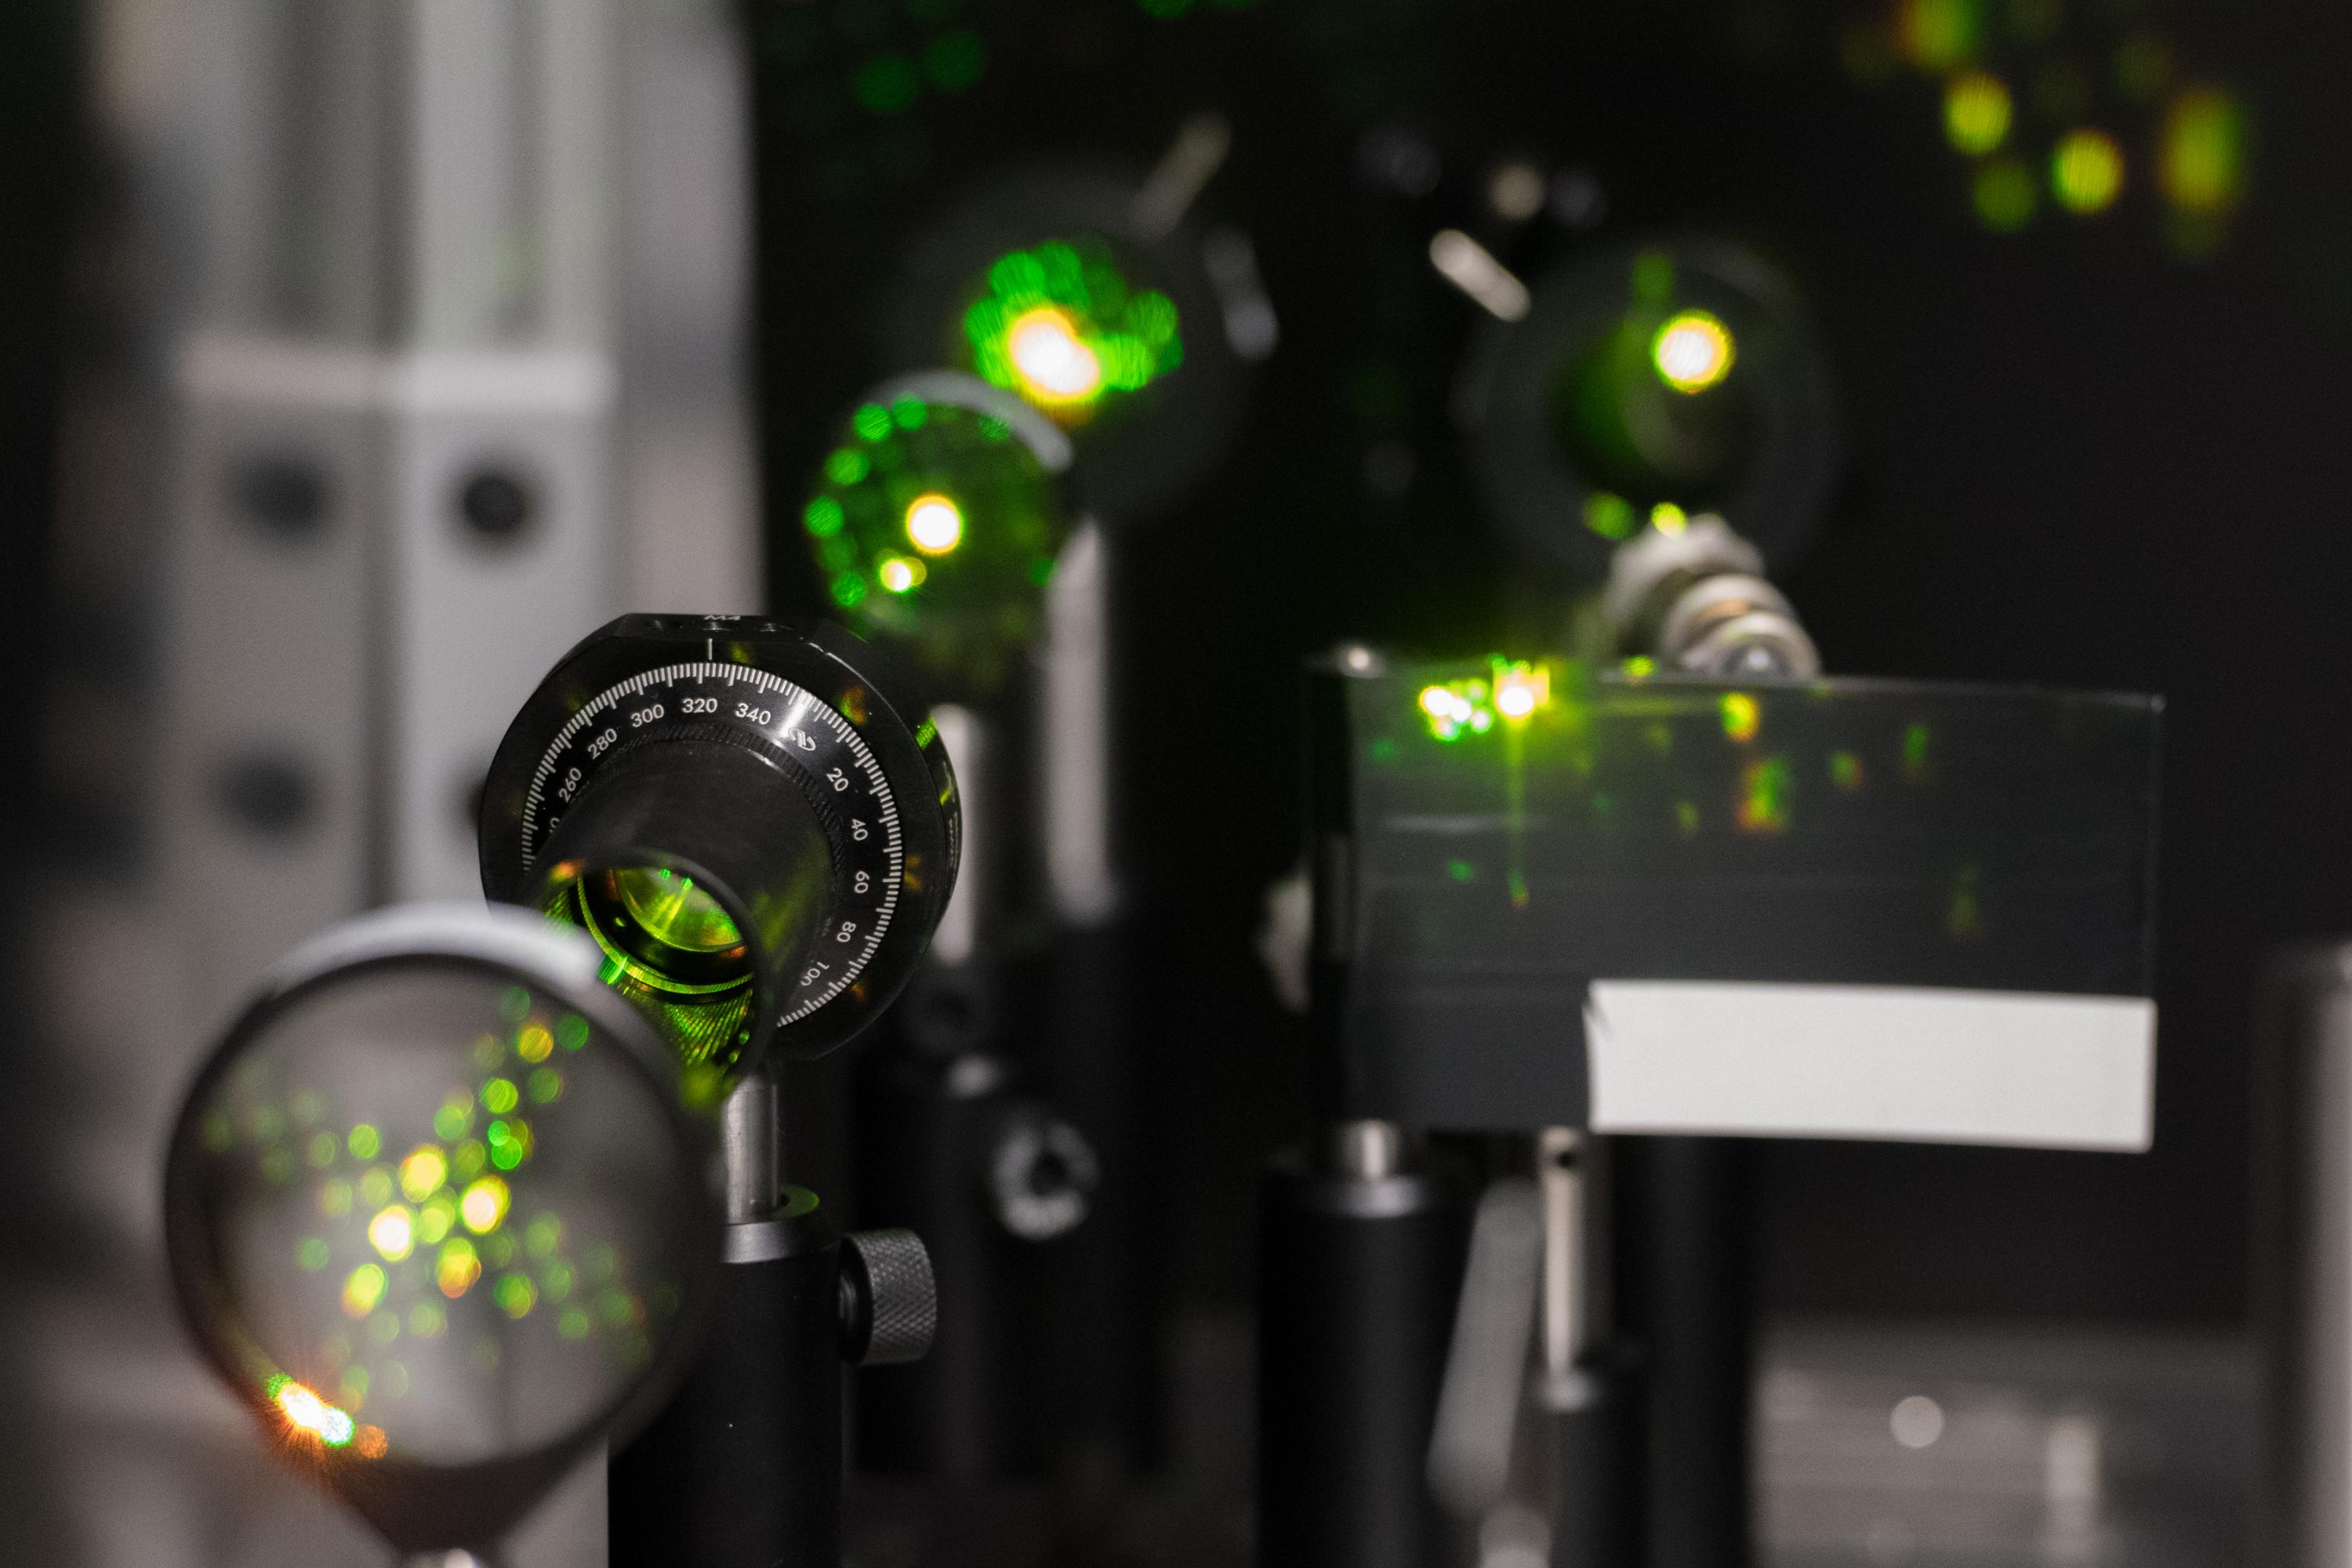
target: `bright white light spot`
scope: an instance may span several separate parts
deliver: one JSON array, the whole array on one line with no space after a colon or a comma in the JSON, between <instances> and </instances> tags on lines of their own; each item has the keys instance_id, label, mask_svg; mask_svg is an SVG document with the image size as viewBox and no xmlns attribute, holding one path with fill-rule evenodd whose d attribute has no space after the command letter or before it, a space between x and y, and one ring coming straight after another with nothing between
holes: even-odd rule
<instances>
[{"instance_id":1,"label":"bright white light spot","mask_svg":"<svg viewBox=\"0 0 2352 1568\"><path fill-rule=\"evenodd\" d=\"M398 1262L408 1257L415 1244L411 1212L404 1206L395 1205L383 1209L369 1223L368 1235L370 1242L386 1261Z\"/></svg>"},{"instance_id":2,"label":"bright white light spot","mask_svg":"<svg viewBox=\"0 0 2352 1568\"><path fill-rule=\"evenodd\" d=\"M963 517L955 503L943 495L933 493L919 497L907 508L906 531L915 548L928 554L941 554L955 549L961 538Z\"/></svg>"},{"instance_id":3,"label":"bright white light spot","mask_svg":"<svg viewBox=\"0 0 2352 1568\"><path fill-rule=\"evenodd\" d=\"M903 557L892 556L885 559L878 567L877 577L886 591L895 594L906 593L924 580L928 573L922 563Z\"/></svg>"},{"instance_id":4,"label":"bright white light spot","mask_svg":"<svg viewBox=\"0 0 2352 1568\"><path fill-rule=\"evenodd\" d=\"M1677 314L1661 328L1653 344L1653 361L1658 374L1672 389L1687 394L1697 394L1720 383L1729 372L1736 355L1732 337L1721 321L1706 312L1692 310Z\"/></svg>"},{"instance_id":5,"label":"bright white light spot","mask_svg":"<svg viewBox=\"0 0 2352 1568\"><path fill-rule=\"evenodd\" d=\"M1925 1395L1914 1394L1902 1399L1894 1406L1889 1418L1890 1430L1895 1440L1906 1448L1923 1449L1935 1444L1942 1436L1946 1423L1945 1414L1937 1402Z\"/></svg>"},{"instance_id":6,"label":"bright white light spot","mask_svg":"<svg viewBox=\"0 0 2352 1568\"><path fill-rule=\"evenodd\" d=\"M1102 371L1097 354L1079 338L1070 320L1059 310L1042 307L1021 315L1008 328L1005 349L1026 390L1040 398L1054 401L1073 401L1092 395L1101 385Z\"/></svg>"}]
</instances>

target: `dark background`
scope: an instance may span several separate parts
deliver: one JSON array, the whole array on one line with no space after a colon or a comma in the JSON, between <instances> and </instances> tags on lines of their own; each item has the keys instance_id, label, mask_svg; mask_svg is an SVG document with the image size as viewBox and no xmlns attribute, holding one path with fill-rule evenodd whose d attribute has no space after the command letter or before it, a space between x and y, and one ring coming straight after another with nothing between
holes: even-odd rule
<instances>
[{"instance_id":1,"label":"dark background","mask_svg":"<svg viewBox=\"0 0 2352 1568\"><path fill-rule=\"evenodd\" d=\"M1806 291L1843 394L1848 474L1813 547L1783 578L1835 671L2151 689L2168 699L2161 877L2159 1091L2156 1152L2140 1157L1792 1142L1760 1151L1767 1303L1809 1310L2234 1321L2243 1311L2245 1015L2262 954L2281 939L2352 928L2345 779L2352 736L2331 711L2352 658L2343 384L2352 339L2352 125L2339 85L2352 20L2317 5L2185 8L2071 0L2049 41L2028 47L2005 3L1973 7L1987 59L2021 85L2021 139L2048 147L2025 83L2071 66L2132 162L2123 199L2095 219L2043 209L2024 233L1989 233L1970 210L1967 163L1944 142L1935 77L1855 68L1851 37L1886 22L1875 6L1394 0L1200 0L1166 17L1129 0L761 0L748 7L759 80L761 384L777 602L821 607L795 517L828 436L860 389L892 369L881 303L927 222L971 183L1034 160L1144 171L1192 110L1229 116L1235 145L1194 217L1246 228L1281 323L1281 346L1255 376L1243 437L1211 482L1118 539L1126 589L1121 702L1164 1144L1181 1279L1194 1293L1236 1300L1247 1292L1247 1208L1260 1156L1306 1117L1301 1033L1273 1004L1250 947L1265 886L1297 857L1297 658L1343 635L1457 654L1496 644L1514 563L1486 524L1447 405L1477 313L1427 266L1428 235L1450 224L1476 233L1524 275L1623 236L1719 233L1777 260ZM2147 161L2158 112L2121 100L2110 62L2133 35L2165 39L2181 79L2224 82L2250 107L2254 132L2248 197L2217 251L2192 260L2172 244ZM1608 215L1587 233L1539 217L1514 233L1483 214L1485 175L1510 154L1598 176ZM1362 177L1368 134L1425 138L1444 176L1417 199ZM980 79L952 91L919 76L943 36L982 44ZM1367 482L1367 454L1400 443L1415 459L1402 495Z\"/></svg>"}]
</instances>

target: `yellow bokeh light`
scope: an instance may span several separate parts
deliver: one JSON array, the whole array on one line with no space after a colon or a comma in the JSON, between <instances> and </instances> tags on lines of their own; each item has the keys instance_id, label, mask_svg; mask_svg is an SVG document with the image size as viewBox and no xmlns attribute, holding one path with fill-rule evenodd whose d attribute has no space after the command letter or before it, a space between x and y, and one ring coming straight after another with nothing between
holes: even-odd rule
<instances>
[{"instance_id":1,"label":"yellow bokeh light","mask_svg":"<svg viewBox=\"0 0 2352 1568\"><path fill-rule=\"evenodd\" d=\"M1652 342L1652 359L1658 376L1672 389L1686 394L1698 394L1721 383L1732 369L1736 353L1732 335L1719 320L1705 310L1686 310L1676 313L1661 327Z\"/></svg>"},{"instance_id":2,"label":"yellow bokeh light","mask_svg":"<svg viewBox=\"0 0 2352 1568\"><path fill-rule=\"evenodd\" d=\"M2163 132L2159 177L2164 195L2174 205L2194 213L2219 213L2234 205L2240 197L2243 177L2245 127L2243 112L2232 98L2216 89L2198 88L2183 92L2168 110Z\"/></svg>"},{"instance_id":3,"label":"yellow bokeh light","mask_svg":"<svg viewBox=\"0 0 2352 1568\"><path fill-rule=\"evenodd\" d=\"M434 1145L424 1145L416 1149L402 1161L398 1173L399 1184L411 1202L421 1203L440 1187L446 1178L447 1160L441 1149Z\"/></svg>"},{"instance_id":4,"label":"yellow bokeh light","mask_svg":"<svg viewBox=\"0 0 2352 1568\"><path fill-rule=\"evenodd\" d=\"M920 584L927 577L927 568L921 561L906 557L892 555L883 559L877 570L878 580L885 590L894 594L903 594Z\"/></svg>"},{"instance_id":5,"label":"yellow bokeh light","mask_svg":"<svg viewBox=\"0 0 2352 1568\"><path fill-rule=\"evenodd\" d=\"M411 1213L405 1206L395 1205L382 1210L370 1222L368 1232L370 1243L386 1261L398 1262L409 1256L414 1245L414 1227Z\"/></svg>"},{"instance_id":6,"label":"yellow bokeh light","mask_svg":"<svg viewBox=\"0 0 2352 1568\"><path fill-rule=\"evenodd\" d=\"M1092 396L1101 386L1104 374L1097 355L1080 337L1073 321L1062 310L1042 306L1019 315L1006 329L1005 350L1024 394L1041 403L1070 403Z\"/></svg>"},{"instance_id":7,"label":"yellow bokeh light","mask_svg":"<svg viewBox=\"0 0 2352 1568\"><path fill-rule=\"evenodd\" d=\"M342 1307L347 1315L356 1319L367 1316L382 1299L388 1283L384 1270L377 1265L366 1264L356 1268L348 1276L341 1294Z\"/></svg>"},{"instance_id":8,"label":"yellow bokeh light","mask_svg":"<svg viewBox=\"0 0 2352 1568\"><path fill-rule=\"evenodd\" d=\"M445 1296L453 1300L462 1297L481 1276L481 1265L478 1252L470 1241L461 1237L452 1238L443 1245L436 1264L436 1284Z\"/></svg>"},{"instance_id":9,"label":"yellow bokeh light","mask_svg":"<svg viewBox=\"0 0 2352 1568\"><path fill-rule=\"evenodd\" d=\"M2124 156L2113 138L2101 131L2084 129L2072 132L2060 141L2053 157L2051 168L2052 191L2059 204L2074 213L2087 215L2102 211L2113 204L2121 191L2124 176Z\"/></svg>"},{"instance_id":10,"label":"yellow bokeh light","mask_svg":"<svg viewBox=\"0 0 2352 1568\"><path fill-rule=\"evenodd\" d=\"M1661 502L1653 508L1650 518L1651 526L1658 532L1669 536L1677 536L1685 532L1688 523L1688 518L1683 508L1671 502Z\"/></svg>"},{"instance_id":11,"label":"yellow bokeh light","mask_svg":"<svg viewBox=\"0 0 2352 1568\"><path fill-rule=\"evenodd\" d=\"M1760 709L1755 698L1746 693L1728 693L1720 698L1720 712L1723 730L1727 737L1738 743L1745 744L1755 738L1760 727Z\"/></svg>"},{"instance_id":12,"label":"yellow bokeh light","mask_svg":"<svg viewBox=\"0 0 2352 1568\"><path fill-rule=\"evenodd\" d=\"M2013 108L2011 91L2000 78L1983 71L1967 71L1953 78L1947 89L1944 110L1948 138L1955 148L1971 155L1984 155L2000 148L2011 126Z\"/></svg>"},{"instance_id":13,"label":"yellow bokeh light","mask_svg":"<svg viewBox=\"0 0 2352 1568\"><path fill-rule=\"evenodd\" d=\"M940 555L954 550L961 542L964 521L959 506L946 496L934 492L921 495L908 505L906 515L906 532L916 548L927 554Z\"/></svg>"},{"instance_id":14,"label":"yellow bokeh light","mask_svg":"<svg viewBox=\"0 0 2352 1568\"><path fill-rule=\"evenodd\" d=\"M497 1228L506 1215L510 1199L508 1184L497 1175L484 1175L468 1185L461 1197L459 1207L460 1215L467 1228L478 1234L486 1234Z\"/></svg>"}]
</instances>

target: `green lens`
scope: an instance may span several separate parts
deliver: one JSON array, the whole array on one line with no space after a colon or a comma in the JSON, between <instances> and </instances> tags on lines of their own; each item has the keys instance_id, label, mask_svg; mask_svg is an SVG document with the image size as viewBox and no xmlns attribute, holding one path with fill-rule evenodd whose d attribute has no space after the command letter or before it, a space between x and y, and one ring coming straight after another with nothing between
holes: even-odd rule
<instances>
[{"instance_id":1,"label":"green lens","mask_svg":"<svg viewBox=\"0 0 2352 1568\"><path fill-rule=\"evenodd\" d=\"M621 901L636 924L656 941L667 946L690 952L710 952L742 946L742 939L734 922L709 894L696 887L690 879L669 869L638 868L613 874Z\"/></svg>"},{"instance_id":2,"label":"green lens","mask_svg":"<svg viewBox=\"0 0 2352 1568\"><path fill-rule=\"evenodd\" d=\"M600 978L647 1016L685 1063L730 1071L747 1040L754 993L752 955L735 921L711 895L685 875L665 868L635 867L592 871L554 887L543 907L551 918L586 929L604 952Z\"/></svg>"}]
</instances>

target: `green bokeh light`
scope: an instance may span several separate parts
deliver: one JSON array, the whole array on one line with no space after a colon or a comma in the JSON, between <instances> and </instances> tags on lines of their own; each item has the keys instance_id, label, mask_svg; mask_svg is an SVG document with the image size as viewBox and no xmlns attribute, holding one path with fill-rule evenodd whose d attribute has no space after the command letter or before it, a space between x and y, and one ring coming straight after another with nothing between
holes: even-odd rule
<instances>
[{"instance_id":1,"label":"green bokeh light","mask_svg":"<svg viewBox=\"0 0 2352 1568\"><path fill-rule=\"evenodd\" d=\"M554 882L544 908L551 918L588 930L604 953L599 978L646 1015L684 1062L724 1073L731 1069L750 1037L750 1016L755 990L751 954L734 921L707 891L667 868L603 868ZM521 1121L493 1121L486 1136L488 1160L501 1170L528 1150L529 1128ZM543 1060L548 1052L518 1052L530 1061ZM514 1086L508 1082L503 1099L511 1109ZM551 1049L556 1037L542 1030Z\"/></svg>"},{"instance_id":2,"label":"green bokeh light","mask_svg":"<svg viewBox=\"0 0 2352 1568\"><path fill-rule=\"evenodd\" d=\"M1999 232L2013 232L2024 227L2032 218L2038 200L2037 187L2032 174L2021 165L2009 159L1998 159L1985 164L1975 173L1972 184L1972 203L1979 219L1987 227Z\"/></svg>"},{"instance_id":3,"label":"green bokeh light","mask_svg":"<svg viewBox=\"0 0 2352 1568\"><path fill-rule=\"evenodd\" d=\"M2013 104L2009 87L1998 77L1983 71L1968 71L1954 77L1946 89L1945 121L1947 138L1957 150L1977 157L1997 151L2006 139L2013 119Z\"/></svg>"},{"instance_id":4,"label":"green bokeh light","mask_svg":"<svg viewBox=\"0 0 2352 1568\"><path fill-rule=\"evenodd\" d=\"M2052 156L2050 174L2052 191L2057 202L2070 212L2085 216L2101 212L2116 202L2124 183L2124 156L2113 138L2101 131L2081 128L2062 138Z\"/></svg>"},{"instance_id":5,"label":"green bokeh light","mask_svg":"<svg viewBox=\"0 0 2352 1568\"><path fill-rule=\"evenodd\" d=\"M1133 286L1101 240L1052 241L1002 256L989 268L983 294L966 310L963 325L976 373L991 384L1015 393L1066 423L1082 422L1108 395L1136 391L1181 366L1183 351L1177 309L1165 293Z\"/></svg>"}]
</instances>

